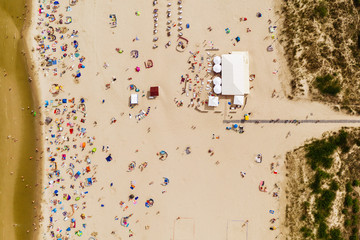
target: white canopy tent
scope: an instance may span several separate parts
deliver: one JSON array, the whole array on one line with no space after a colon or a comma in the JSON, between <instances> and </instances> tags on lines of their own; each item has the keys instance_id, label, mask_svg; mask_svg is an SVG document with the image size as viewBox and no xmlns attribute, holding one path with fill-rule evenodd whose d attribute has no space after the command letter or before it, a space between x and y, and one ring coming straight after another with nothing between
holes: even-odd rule
<instances>
[{"instance_id":1,"label":"white canopy tent","mask_svg":"<svg viewBox=\"0 0 360 240\"><path fill-rule=\"evenodd\" d=\"M234 101L232 102L236 105L244 105L244 96L234 96Z\"/></svg>"},{"instance_id":2,"label":"white canopy tent","mask_svg":"<svg viewBox=\"0 0 360 240\"><path fill-rule=\"evenodd\" d=\"M208 106L213 106L215 107L219 105L219 97L211 96L209 96Z\"/></svg>"},{"instance_id":3,"label":"white canopy tent","mask_svg":"<svg viewBox=\"0 0 360 240\"><path fill-rule=\"evenodd\" d=\"M138 94L131 94L130 100L130 104L138 104Z\"/></svg>"},{"instance_id":4,"label":"white canopy tent","mask_svg":"<svg viewBox=\"0 0 360 240\"><path fill-rule=\"evenodd\" d=\"M232 54L226 54L222 55L222 95L242 95L249 94L249 57L248 52L232 52Z\"/></svg>"}]
</instances>

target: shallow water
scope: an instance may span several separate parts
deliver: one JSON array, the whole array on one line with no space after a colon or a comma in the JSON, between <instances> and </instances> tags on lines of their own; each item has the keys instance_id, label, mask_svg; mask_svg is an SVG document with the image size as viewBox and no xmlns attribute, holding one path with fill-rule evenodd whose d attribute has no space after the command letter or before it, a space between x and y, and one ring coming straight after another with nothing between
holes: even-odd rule
<instances>
[{"instance_id":1,"label":"shallow water","mask_svg":"<svg viewBox=\"0 0 360 240\"><path fill-rule=\"evenodd\" d=\"M37 180L37 162L35 158L35 147L36 143L35 136L35 119L31 113L33 107L34 101L26 69L26 63L24 57L21 52L24 50L23 42L20 34L23 26L25 9L25 0L0 0L0 110L0 213L0 239L34 239L33 225L35 213L32 201L35 197L36 191L35 184ZM32 160L28 160L30 156L34 157Z\"/></svg>"}]
</instances>

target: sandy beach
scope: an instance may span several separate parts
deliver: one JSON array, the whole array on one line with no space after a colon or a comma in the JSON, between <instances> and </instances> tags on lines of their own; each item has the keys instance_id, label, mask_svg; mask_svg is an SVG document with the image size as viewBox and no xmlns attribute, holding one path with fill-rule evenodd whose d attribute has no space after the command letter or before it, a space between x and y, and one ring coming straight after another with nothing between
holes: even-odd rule
<instances>
[{"instance_id":1,"label":"sandy beach","mask_svg":"<svg viewBox=\"0 0 360 240\"><path fill-rule=\"evenodd\" d=\"M287 96L289 75L281 49L276 40L276 33L269 33L269 26L275 26L280 17L272 3L265 1L204 1L171 1L155 3L143 0L124 2L88 0L79 0L70 7L67 1L46 1L40 4L34 2L30 32L27 36L36 75L33 83L38 86L41 102L41 109L43 148L42 217L40 232L42 239L76 239L76 235L86 239L163 239L182 240L205 239L282 239L285 234L281 228L286 202L282 190L285 153L300 145L307 139L321 136L323 132L341 128L337 123L315 124L281 123L263 124L240 123L244 131L234 130L232 124L223 123L224 120L242 120L246 114L252 119L287 119L291 120L312 119L357 119L351 116L332 111L331 107L301 99L289 100ZM206 83L216 75L207 69L214 57L234 51L247 51L249 55L250 74L257 76L251 83L245 106L234 109L229 108L228 102L233 100L228 96L221 96L217 109L207 109L206 104L210 89ZM159 86L159 96L150 100L147 93L152 86ZM179 33L189 42L182 50L177 47ZM129 102L131 94L138 94L138 104L132 106ZM116 28L112 24L110 14L116 14ZM148 60L152 61L153 67L145 67ZM268 45L273 45L274 51L267 52Z\"/></svg>"}]
</instances>

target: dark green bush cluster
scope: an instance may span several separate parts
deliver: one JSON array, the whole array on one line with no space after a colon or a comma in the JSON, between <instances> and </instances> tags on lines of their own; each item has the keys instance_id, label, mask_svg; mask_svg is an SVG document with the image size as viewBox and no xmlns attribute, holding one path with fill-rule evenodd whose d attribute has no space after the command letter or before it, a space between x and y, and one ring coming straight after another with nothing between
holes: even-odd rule
<instances>
[{"instance_id":1,"label":"dark green bush cluster","mask_svg":"<svg viewBox=\"0 0 360 240\"><path fill-rule=\"evenodd\" d=\"M347 153L350 149L347 138L349 133L341 129L338 135L330 137L327 139L318 140L314 141L306 146L306 153L305 157L310 161L311 168L315 171L318 167L322 167L328 170L332 165L334 159L330 156L333 154L337 147L340 147L343 153Z\"/></svg>"},{"instance_id":2,"label":"dark green bush cluster","mask_svg":"<svg viewBox=\"0 0 360 240\"><path fill-rule=\"evenodd\" d=\"M313 191L313 193L319 193L321 192L321 188L322 182L321 184L322 179L326 179L330 177L328 173L325 172L320 169L317 169L316 174L315 173L313 181L310 185L310 187Z\"/></svg>"},{"instance_id":3,"label":"dark green bush cluster","mask_svg":"<svg viewBox=\"0 0 360 240\"><path fill-rule=\"evenodd\" d=\"M322 222L330 215L331 211L331 207L334 200L335 200L336 194L334 191L328 190L323 190L319 197L316 200L316 219L320 222Z\"/></svg>"},{"instance_id":4,"label":"dark green bush cluster","mask_svg":"<svg viewBox=\"0 0 360 240\"><path fill-rule=\"evenodd\" d=\"M358 214L360 210L360 206L359 201L357 197L354 198L352 197L353 193L353 186L357 186L359 185L359 181L355 179L355 180L347 182L346 185L346 195L344 201L344 209L341 211L343 212L345 216L344 226L349 232L349 228L351 231L351 235L348 239L358 239L358 232L359 216ZM350 215L348 209L351 209Z\"/></svg>"},{"instance_id":5,"label":"dark green bush cluster","mask_svg":"<svg viewBox=\"0 0 360 240\"><path fill-rule=\"evenodd\" d=\"M341 233L340 229L336 228L334 228L330 230L330 238L328 239L333 240L343 240L342 236L341 238Z\"/></svg>"},{"instance_id":6,"label":"dark green bush cluster","mask_svg":"<svg viewBox=\"0 0 360 240\"><path fill-rule=\"evenodd\" d=\"M307 153L305 154L306 158L310 160L310 164L312 169L314 170L318 167L320 166L325 168L326 169L330 168L332 166L333 160L331 156L334 152L336 148L336 145L326 139L322 139L324 140L317 140L306 146Z\"/></svg>"},{"instance_id":7,"label":"dark green bush cluster","mask_svg":"<svg viewBox=\"0 0 360 240\"><path fill-rule=\"evenodd\" d=\"M349 152L350 148L348 133L344 130L340 130L338 134L333 135L325 139L313 141L313 142L305 146L306 156L311 167L315 172L314 176L309 185L313 192L313 194L316 194L313 214L315 222L316 234L316 239L339 240L344 240L341 231L337 228L329 229L327 223L327 219L331 214L333 203L336 198L336 193L340 187L334 176L341 176L339 175L331 175L326 170L332 167L333 161L332 155L333 155L336 149L341 149L342 154ZM353 192L353 187L360 185L359 180L354 180L346 183L345 188L347 193L344 200L344 207L342 212L345 216L344 228L354 228L358 223L358 212L360 212L360 206L359 201L352 196ZM304 212L300 219L304 221L308 221L307 214L309 207L309 203L306 201L303 205ZM304 238L313 237L312 234L311 228L303 227L301 231ZM324 182L329 183L328 188L323 188ZM356 234L352 234L352 236L357 236Z\"/></svg>"},{"instance_id":8,"label":"dark green bush cluster","mask_svg":"<svg viewBox=\"0 0 360 240\"><path fill-rule=\"evenodd\" d=\"M336 96L341 90L341 86L339 81L335 79L334 78L332 75L326 74L328 75L316 77L314 84L315 87L323 94L332 96Z\"/></svg>"},{"instance_id":9,"label":"dark green bush cluster","mask_svg":"<svg viewBox=\"0 0 360 240\"><path fill-rule=\"evenodd\" d=\"M304 238L306 238L312 236L312 230L311 229L306 227L302 227L300 230L302 233Z\"/></svg>"}]
</instances>

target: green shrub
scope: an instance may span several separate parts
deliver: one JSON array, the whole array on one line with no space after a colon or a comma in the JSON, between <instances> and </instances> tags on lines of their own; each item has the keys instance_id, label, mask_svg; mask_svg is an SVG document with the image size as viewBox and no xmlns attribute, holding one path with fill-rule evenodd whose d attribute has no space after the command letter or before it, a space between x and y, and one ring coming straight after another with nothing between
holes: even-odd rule
<instances>
[{"instance_id":1,"label":"green shrub","mask_svg":"<svg viewBox=\"0 0 360 240\"><path fill-rule=\"evenodd\" d=\"M360 184L359 180L355 179L354 181L353 179L352 186L356 187L360 185Z\"/></svg>"},{"instance_id":2,"label":"green shrub","mask_svg":"<svg viewBox=\"0 0 360 240\"><path fill-rule=\"evenodd\" d=\"M335 200L336 195L335 192L334 192L330 190L324 190L321 194L319 198L317 199L316 200L316 205L318 209L320 209L327 210L331 208L332 201Z\"/></svg>"},{"instance_id":3,"label":"green shrub","mask_svg":"<svg viewBox=\"0 0 360 240\"><path fill-rule=\"evenodd\" d=\"M351 205L353 204L352 197L350 195L346 194L344 202L344 206L347 207L353 206Z\"/></svg>"},{"instance_id":4,"label":"green shrub","mask_svg":"<svg viewBox=\"0 0 360 240\"><path fill-rule=\"evenodd\" d=\"M353 0L355 7L360 7L360 0Z\"/></svg>"},{"instance_id":5,"label":"green shrub","mask_svg":"<svg viewBox=\"0 0 360 240\"><path fill-rule=\"evenodd\" d=\"M349 181L346 185L346 192L349 193L353 191L353 190L352 186L350 182Z\"/></svg>"},{"instance_id":6,"label":"green shrub","mask_svg":"<svg viewBox=\"0 0 360 240\"><path fill-rule=\"evenodd\" d=\"M316 174L315 173L313 181L310 185L311 190L312 189L314 193L320 193L321 189L321 180L327 178L329 178L329 174L319 169L317 169Z\"/></svg>"},{"instance_id":7,"label":"green shrub","mask_svg":"<svg viewBox=\"0 0 360 240\"><path fill-rule=\"evenodd\" d=\"M357 216L356 214L352 216L352 220L351 223L352 221L352 226L357 226L359 222L359 219L358 214Z\"/></svg>"},{"instance_id":8,"label":"green shrub","mask_svg":"<svg viewBox=\"0 0 360 240\"><path fill-rule=\"evenodd\" d=\"M349 240L359 240L357 233L356 235L353 235L349 237Z\"/></svg>"},{"instance_id":9,"label":"green shrub","mask_svg":"<svg viewBox=\"0 0 360 240\"><path fill-rule=\"evenodd\" d=\"M312 230L311 229L306 227L303 227L299 230L303 233L303 237L306 238L311 236L312 234Z\"/></svg>"},{"instance_id":10,"label":"green shrub","mask_svg":"<svg viewBox=\"0 0 360 240\"><path fill-rule=\"evenodd\" d=\"M318 231L317 234L318 238L322 239L327 238L327 231L328 227L325 222L321 222L319 225Z\"/></svg>"},{"instance_id":11,"label":"green shrub","mask_svg":"<svg viewBox=\"0 0 360 240\"><path fill-rule=\"evenodd\" d=\"M346 219L344 222L344 227L346 228L352 225L352 223L351 219Z\"/></svg>"},{"instance_id":12,"label":"green shrub","mask_svg":"<svg viewBox=\"0 0 360 240\"><path fill-rule=\"evenodd\" d=\"M355 198L353 201L353 205L352 210L353 213L358 213L359 211L359 200Z\"/></svg>"},{"instance_id":13,"label":"green shrub","mask_svg":"<svg viewBox=\"0 0 360 240\"><path fill-rule=\"evenodd\" d=\"M314 11L316 15L322 18L326 17L328 15L328 11L327 6L325 2L320 2L320 4L316 7L315 7Z\"/></svg>"},{"instance_id":14,"label":"green shrub","mask_svg":"<svg viewBox=\"0 0 360 240\"><path fill-rule=\"evenodd\" d=\"M339 188L339 186L336 180L332 180L331 184L330 185L330 190L335 191L337 191Z\"/></svg>"},{"instance_id":15,"label":"green shrub","mask_svg":"<svg viewBox=\"0 0 360 240\"><path fill-rule=\"evenodd\" d=\"M314 84L315 87L323 94L327 95L336 96L341 90L341 86L339 81L335 79L332 78L334 77L328 74L327 75L320 77L316 77Z\"/></svg>"},{"instance_id":16,"label":"green shrub","mask_svg":"<svg viewBox=\"0 0 360 240\"><path fill-rule=\"evenodd\" d=\"M334 228L330 230L330 240L343 240L342 236L341 238L341 233L340 229L336 228Z\"/></svg>"},{"instance_id":17,"label":"green shrub","mask_svg":"<svg viewBox=\"0 0 360 240\"><path fill-rule=\"evenodd\" d=\"M333 141L337 146L341 148L342 152L345 153L349 152L350 148L350 145L349 147L347 139L348 135L348 132L347 132L342 129L343 130L340 130L339 134L335 137Z\"/></svg>"},{"instance_id":18,"label":"green shrub","mask_svg":"<svg viewBox=\"0 0 360 240\"><path fill-rule=\"evenodd\" d=\"M334 152L337 146L331 142L325 139L321 140L318 140L314 141L306 146L306 158L310 160L310 164L312 169L314 170L319 166L321 166L328 169L332 166L333 160L331 156Z\"/></svg>"}]
</instances>

